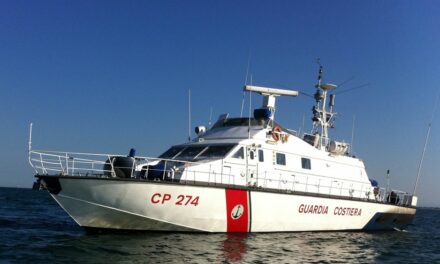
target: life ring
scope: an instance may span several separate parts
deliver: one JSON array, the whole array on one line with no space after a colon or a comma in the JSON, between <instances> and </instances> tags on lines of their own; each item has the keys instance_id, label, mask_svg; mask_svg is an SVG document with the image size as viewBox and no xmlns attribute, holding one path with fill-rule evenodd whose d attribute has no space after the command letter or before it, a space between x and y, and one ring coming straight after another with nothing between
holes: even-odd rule
<instances>
[{"instance_id":1,"label":"life ring","mask_svg":"<svg viewBox=\"0 0 440 264\"><path fill-rule=\"evenodd\" d=\"M279 126L275 126L272 130L272 137L275 141L279 141L281 137L281 133L282 131L280 127Z\"/></svg>"}]
</instances>

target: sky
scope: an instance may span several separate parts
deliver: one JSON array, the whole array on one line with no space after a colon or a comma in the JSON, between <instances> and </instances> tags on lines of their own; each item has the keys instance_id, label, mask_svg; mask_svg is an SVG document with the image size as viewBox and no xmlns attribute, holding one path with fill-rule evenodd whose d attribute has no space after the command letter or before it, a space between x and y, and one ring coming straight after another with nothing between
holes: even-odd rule
<instances>
[{"instance_id":1,"label":"sky","mask_svg":"<svg viewBox=\"0 0 440 264\"><path fill-rule=\"evenodd\" d=\"M326 1L322 0L302 1L156 1L68 0L14 1L0 0L0 186L32 187L33 171L27 161L29 124L33 122L33 149L126 154L133 146L141 156L155 156L167 149L170 145L185 142L188 136L188 91L191 90L192 110L192 126L208 124L212 108L213 122L221 114L240 115L246 72L254 85L299 90L313 95L318 72L317 57L324 66L324 81L341 85L336 100L336 128L329 132L332 137L350 142L354 130L353 152L365 162L369 177L377 179L382 186L386 186L386 169L390 170L390 181L393 188L412 192L429 122L440 87L440 1L357 1ZM423 206L440 206L440 178L438 174L440 159L440 119L436 110L418 189L419 204ZM289 128L310 130L313 100L305 95L294 98L278 98L276 121ZM253 94L252 107L261 105L261 97ZM369 85L347 92L342 92L365 84ZM249 101L246 95L246 116Z\"/></svg>"}]
</instances>

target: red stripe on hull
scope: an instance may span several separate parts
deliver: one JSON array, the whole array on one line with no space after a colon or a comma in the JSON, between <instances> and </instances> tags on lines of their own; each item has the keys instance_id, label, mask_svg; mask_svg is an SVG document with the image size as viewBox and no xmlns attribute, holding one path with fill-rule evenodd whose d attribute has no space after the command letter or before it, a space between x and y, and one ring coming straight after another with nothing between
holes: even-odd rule
<instances>
[{"instance_id":1,"label":"red stripe on hull","mask_svg":"<svg viewBox=\"0 0 440 264\"><path fill-rule=\"evenodd\" d=\"M247 191L241 190L230 189L226 189L226 205L227 211L226 209L227 219L227 232L248 232L249 222L248 194Z\"/></svg>"}]
</instances>

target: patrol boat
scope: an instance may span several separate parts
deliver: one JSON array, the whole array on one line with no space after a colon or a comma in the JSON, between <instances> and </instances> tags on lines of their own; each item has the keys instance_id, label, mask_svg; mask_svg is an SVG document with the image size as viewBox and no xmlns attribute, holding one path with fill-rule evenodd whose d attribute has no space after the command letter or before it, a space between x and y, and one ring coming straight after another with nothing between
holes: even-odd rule
<instances>
[{"instance_id":1,"label":"patrol boat","mask_svg":"<svg viewBox=\"0 0 440 264\"><path fill-rule=\"evenodd\" d=\"M314 96L316 103L313 107L313 129L311 133L302 135L275 122L276 98L280 96L298 96L298 91L246 85L244 91L261 94L263 99L262 108L254 109L253 117L233 118L226 114L219 117L218 121L208 129L203 126L196 127L197 138L188 143L172 146L158 157L137 157L133 148L128 156L120 155L44 151L32 150L32 124L30 129L29 148L29 161L36 173L38 187L48 190L50 194L78 225L87 229L107 229L132 230L210 232L281 232L304 231L370 230L403 229L412 222L416 211L417 197L408 193L379 187L375 180L369 179L362 160L351 155L349 144L331 139L328 132L334 123L335 85L322 82L322 66L320 66L318 82Z\"/></svg>"}]
</instances>

